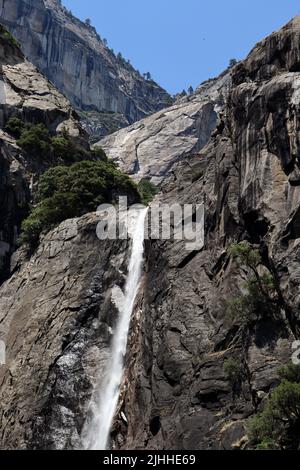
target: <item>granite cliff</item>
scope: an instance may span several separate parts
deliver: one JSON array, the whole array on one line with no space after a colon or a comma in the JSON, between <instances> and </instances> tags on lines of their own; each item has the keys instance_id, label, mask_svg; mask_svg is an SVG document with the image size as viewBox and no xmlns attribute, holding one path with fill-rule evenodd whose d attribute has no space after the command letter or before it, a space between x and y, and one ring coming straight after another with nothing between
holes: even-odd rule
<instances>
[{"instance_id":1,"label":"granite cliff","mask_svg":"<svg viewBox=\"0 0 300 470\"><path fill-rule=\"evenodd\" d=\"M230 72L228 71L217 78L208 81L201 85L192 96L181 98L173 105L103 139L97 145L102 147L110 158L117 162L121 169L132 176L137 180L144 178L150 179L155 184L161 183L166 176L171 173L174 165L189 154L197 152L207 144L212 132L216 128L219 114L224 106L230 85Z\"/></svg>"},{"instance_id":2,"label":"granite cliff","mask_svg":"<svg viewBox=\"0 0 300 470\"><path fill-rule=\"evenodd\" d=\"M32 254L25 245L18 248L21 223L28 214L31 204L35 202L40 176L53 165L72 165L74 156L54 155L22 147L9 122L31 129L34 125L41 125L61 143L67 137L72 149L90 159L88 137L79 122L79 117L69 102L24 56L16 39L0 25L0 163L1 167L0 192L1 223L0 228L0 283L2 288L0 311L0 340L6 343L6 365L0 365L0 395L1 449L62 449L81 448L81 429L88 413L91 394L106 358L117 311L113 293L123 287L127 269L128 241L100 242L96 235L96 228L100 218L94 213L67 221L41 237L39 246ZM126 194L131 197L129 186Z\"/></svg>"},{"instance_id":3,"label":"granite cliff","mask_svg":"<svg viewBox=\"0 0 300 470\"><path fill-rule=\"evenodd\" d=\"M6 267L10 256L15 250L21 222L26 213L26 208L32 199L32 189L38 177L51 163L44 158L37 161L33 158L28 159L24 152L17 144L17 139L5 130L5 123L12 117L17 117L27 123L43 123L52 132L60 132L65 128L74 140L83 145L87 145L87 136L79 124L78 116L71 106L68 100L46 79L40 73L31 63L26 60L15 40L0 27L0 135L1 177L0 187L1 201L0 212L1 216L0 225L0 255L1 277L3 266Z\"/></svg>"},{"instance_id":4,"label":"granite cliff","mask_svg":"<svg viewBox=\"0 0 300 470\"><path fill-rule=\"evenodd\" d=\"M147 243L147 260L143 294L139 302L139 312L133 322L131 342L129 346L122 407L129 424L127 428L120 420L116 420L114 431L115 446L123 448L176 449L243 449L248 447L247 421L266 404L270 393L279 382L278 368L291 360L293 342L300 335L299 296L299 208L300 198L299 175L299 93L300 61L299 50L300 18L297 17L286 26L257 45L245 61L236 66L232 73L232 84L223 116L209 143L197 154L182 161L163 187L160 198L162 202L206 203L205 246L201 252L187 252L183 243L155 242ZM280 302L280 314L274 316L269 312L250 324L245 336L241 337L242 311L234 321L227 313L228 302L243 295L250 270L244 267L241 273L230 253L230 244L246 240L260 251L263 266L273 277ZM232 384L224 372L224 365L228 359L242 363L242 381Z\"/></svg>"},{"instance_id":5,"label":"granite cliff","mask_svg":"<svg viewBox=\"0 0 300 470\"><path fill-rule=\"evenodd\" d=\"M151 80L147 80L142 76L124 59L115 55L97 33L93 27L80 21L64 8L59 0L0 0L0 20L21 43L24 54L71 102L81 113L83 125L90 134L93 141L117 129L128 125L154 112L166 107L172 100L168 93Z\"/></svg>"}]
</instances>

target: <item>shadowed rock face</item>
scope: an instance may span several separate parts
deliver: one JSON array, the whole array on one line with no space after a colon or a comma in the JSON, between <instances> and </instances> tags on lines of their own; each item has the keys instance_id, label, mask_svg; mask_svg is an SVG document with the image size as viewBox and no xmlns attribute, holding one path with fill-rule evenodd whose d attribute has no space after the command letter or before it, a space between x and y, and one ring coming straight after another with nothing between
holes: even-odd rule
<instances>
[{"instance_id":1,"label":"shadowed rock face","mask_svg":"<svg viewBox=\"0 0 300 470\"><path fill-rule=\"evenodd\" d=\"M230 73L225 73L218 78L205 83L197 91L193 96L182 99L172 106L113 134L105 138L98 143L106 152L108 156L118 163L125 172L132 175L135 179L139 180L145 177L151 179L153 183L158 184L170 173L177 162L191 153L199 151L208 141L217 124L218 114L224 105L230 82Z\"/></svg>"},{"instance_id":2,"label":"shadowed rock face","mask_svg":"<svg viewBox=\"0 0 300 470\"><path fill-rule=\"evenodd\" d=\"M300 317L299 311L300 253L299 211L300 199L299 171L300 87L298 66L300 59L299 44L300 22L298 17L283 29L258 45L247 58L232 71L232 85L226 107L223 122L209 143L200 153L181 162L164 186L160 198L164 202L197 203L206 202L206 242L204 250L191 256L182 243L157 242L147 243L147 273L140 305L143 315L137 314L133 322L131 343L128 349L127 371L124 383L125 390L120 406L127 417L129 427L116 418L113 434L116 447L127 448L172 449L222 449L245 448L247 441L245 426L249 417L262 407L269 393L278 383L277 368L291 360L292 342L299 337ZM226 315L227 301L241 295L247 274L242 275L226 250L230 244L245 238L260 248L265 264L272 272L278 283L278 291L282 297L282 319L266 318L253 325L242 342L237 340L237 324ZM245 380L235 390L225 377L224 362L228 357L241 358L244 362Z\"/></svg>"},{"instance_id":3,"label":"shadowed rock face","mask_svg":"<svg viewBox=\"0 0 300 470\"><path fill-rule=\"evenodd\" d=\"M169 95L153 81L148 81L138 74L132 66L125 61L118 58L107 48L97 34L94 28L83 23L71 15L55 0L0 0L0 21L12 32L22 45L22 49L31 62L54 83L61 92L65 94L74 107L84 111L83 120L87 129L98 138L119 128L130 124L154 112L167 106L172 101Z\"/></svg>"}]
</instances>

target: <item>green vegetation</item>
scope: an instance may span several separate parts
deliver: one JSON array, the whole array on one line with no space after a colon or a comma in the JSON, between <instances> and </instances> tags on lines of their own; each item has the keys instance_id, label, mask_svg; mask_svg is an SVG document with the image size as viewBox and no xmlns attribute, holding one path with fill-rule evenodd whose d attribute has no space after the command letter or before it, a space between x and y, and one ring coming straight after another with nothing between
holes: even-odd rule
<instances>
[{"instance_id":1,"label":"green vegetation","mask_svg":"<svg viewBox=\"0 0 300 470\"><path fill-rule=\"evenodd\" d=\"M143 179L139 182L138 187L138 189L141 196L142 203L147 206L151 203L155 196L158 192L159 191L157 187L150 182L150 180L144 179Z\"/></svg>"},{"instance_id":2,"label":"green vegetation","mask_svg":"<svg viewBox=\"0 0 300 470\"><path fill-rule=\"evenodd\" d=\"M20 136L17 142L20 147L32 157L53 162L71 163L85 159L86 160L95 158L96 154L91 151L89 151L74 143L65 130L61 135L52 136L44 124L38 123L40 124L29 124L23 125L23 128L17 128L20 132ZM11 128L16 121L16 118L11 118L5 126Z\"/></svg>"},{"instance_id":3,"label":"green vegetation","mask_svg":"<svg viewBox=\"0 0 300 470\"><path fill-rule=\"evenodd\" d=\"M283 380L287 380L287 381L296 383L300 383L300 366L292 363L291 363L287 366L281 367L278 371L279 377Z\"/></svg>"},{"instance_id":4,"label":"green vegetation","mask_svg":"<svg viewBox=\"0 0 300 470\"><path fill-rule=\"evenodd\" d=\"M237 320L244 326L250 326L252 322L266 318L274 318L279 314L280 309L276 301L273 279L269 273L266 273L260 276L259 282L256 278L251 278L244 286L246 293L238 298L228 301L227 306L227 313L232 320Z\"/></svg>"},{"instance_id":5,"label":"green vegetation","mask_svg":"<svg viewBox=\"0 0 300 470\"><path fill-rule=\"evenodd\" d=\"M95 146L95 147L90 150L92 151L90 151L93 158L93 159L97 160L101 160L107 162L108 164L109 160L105 152L101 147Z\"/></svg>"},{"instance_id":6,"label":"green vegetation","mask_svg":"<svg viewBox=\"0 0 300 470\"><path fill-rule=\"evenodd\" d=\"M20 242L29 244L32 249L38 241L41 232L48 230L66 219L83 215L85 213L96 210L99 205L105 202L109 203L113 203L120 194L129 194L137 201L141 200L135 183L118 169L114 163L106 161L82 161L69 166L59 166L51 168L43 174L40 179L37 200L37 205L32 211L28 218L23 221L22 228L22 232Z\"/></svg>"},{"instance_id":7,"label":"green vegetation","mask_svg":"<svg viewBox=\"0 0 300 470\"><path fill-rule=\"evenodd\" d=\"M101 112L97 111L92 110L88 111L79 111L79 114L83 120L87 119L93 121L101 121L101 128L102 126L106 129L107 133L113 133L126 125L125 119L123 115L119 113L111 111L103 111ZM98 134L96 130L95 135L91 134L91 143L94 144L98 142L101 138L101 134ZM100 128L99 131L100 133Z\"/></svg>"},{"instance_id":8,"label":"green vegetation","mask_svg":"<svg viewBox=\"0 0 300 470\"><path fill-rule=\"evenodd\" d=\"M53 156L55 161L60 161L65 163L69 163L76 162L82 160L94 159L93 151L89 151L75 144L69 137L65 132L63 135L55 136L51 138L50 145L50 152Z\"/></svg>"},{"instance_id":9,"label":"green vegetation","mask_svg":"<svg viewBox=\"0 0 300 470\"><path fill-rule=\"evenodd\" d=\"M17 139L18 144L30 157L38 159L47 160L53 163L72 163L84 160L97 160L108 161L105 152L99 147L88 150L77 144L71 138L65 129L61 134L52 136L44 124L40 123L36 124L26 123L16 116L10 117L5 126L5 130Z\"/></svg>"},{"instance_id":10,"label":"green vegetation","mask_svg":"<svg viewBox=\"0 0 300 470\"><path fill-rule=\"evenodd\" d=\"M17 140L18 145L26 151L34 156L44 156L50 154L51 146L51 139L50 134L47 128L42 124L38 124L32 125L25 126L21 132L20 138Z\"/></svg>"},{"instance_id":11,"label":"green vegetation","mask_svg":"<svg viewBox=\"0 0 300 470\"><path fill-rule=\"evenodd\" d=\"M15 137L19 146L27 153L28 157L47 162L48 166L55 164L41 176L36 199L36 205L32 210L30 215L23 221L20 242L28 244L33 249L37 243L41 233L50 229L66 219L80 216L88 212L96 210L101 203L114 203L120 195L128 195L129 203L136 202L149 203L157 192L157 188L148 181L143 179L138 188L130 178L121 172L113 162L109 161L103 149L96 147L89 150L75 143L64 129L60 135L52 135L43 123L33 124L25 123L15 115L6 122L5 130Z\"/></svg>"},{"instance_id":12,"label":"green vegetation","mask_svg":"<svg viewBox=\"0 0 300 470\"><path fill-rule=\"evenodd\" d=\"M263 263L259 251L253 248L249 243L244 241L239 244L230 246L229 252L232 257L236 259L240 267L247 267L253 275L248 282L244 285L246 293L239 297L229 301L227 304L227 313L231 319L239 321L243 327L248 327L255 321L265 318L276 318L280 313L280 309L279 300L276 291L272 274L266 271L261 274L258 267Z\"/></svg>"},{"instance_id":13,"label":"green vegetation","mask_svg":"<svg viewBox=\"0 0 300 470\"><path fill-rule=\"evenodd\" d=\"M224 372L226 380L231 384L233 388L240 384L243 379L244 379L245 373L244 368L242 362L238 359L232 358L230 358L224 361Z\"/></svg>"},{"instance_id":14,"label":"green vegetation","mask_svg":"<svg viewBox=\"0 0 300 470\"><path fill-rule=\"evenodd\" d=\"M292 364L279 370L279 374L282 380L280 384L273 392L265 405L264 410L253 418L248 425L248 434L252 444L257 446L258 449L272 449L295 450L300 450L300 367Z\"/></svg>"},{"instance_id":15,"label":"green vegetation","mask_svg":"<svg viewBox=\"0 0 300 470\"><path fill-rule=\"evenodd\" d=\"M18 42L10 32L8 31L0 24L0 39L2 39L7 42L11 45L13 46L20 47L19 43Z\"/></svg>"}]
</instances>

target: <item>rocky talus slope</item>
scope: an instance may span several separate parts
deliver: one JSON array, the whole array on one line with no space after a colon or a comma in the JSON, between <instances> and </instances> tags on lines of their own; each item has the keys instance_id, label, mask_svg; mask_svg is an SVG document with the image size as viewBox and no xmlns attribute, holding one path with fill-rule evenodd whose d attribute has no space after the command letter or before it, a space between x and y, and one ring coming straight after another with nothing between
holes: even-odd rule
<instances>
[{"instance_id":1,"label":"rocky talus slope","mask_svg":"<svg viewBox=\"0 0 300 470\"><path fill-rule=\"evenodd\" d=\"M192 139L190 151L198 150L179 162L163 185L159 197L162 202L205 203L205 248L199 251L187 251L184 241L147 241L145 271L131 327L122 393L112 433L113 447L125 449L244 449L249 446L246 427L248 421L263 405L278 382L278 367L290 361L294 339L299 337L299 285L300 281L299 218L300 186L299 182L300 18L297 17L285 27L257 45L246 59L234 68L223 106L214 109L215 128L205 145L197 147L198 136ZM0 368L0 386L1 448L76 449L81 447L81 435L91 395L104 366L117 314L115 303L118 290L124 286L128 256L127 241L101 242L96 237L97 214L89 214L79 219L68 220L42 238L39 247L30 260L26 260L22 249L13 255L11 277L0 287L0 338L7 343L7 364ZM228 301L245 294L245 283L249 276L247 266L240 267L230 254L229 245L245 239L259 250L264 268L272 276L280 308L276 317L271 312L242 328L241 319L227 316ZM233 386L225 372L224 364L229 358L240 359L244 378ZM22 155L6 135L0 151L9 146L11 155ZM163 132L158 140L163 146ZM189 152L186 146L180 155ZM165 153L170 142L167 137Z\"/></svg>"},{"instance_id":2,"label":"rocky talus slope","mask_svg":"<svg viewBox=\"0 0 300 470\"><path fill-rule=\"evenodd\" d=\"M207 144L212 132L216 128L219 112L223 109L230 85L230 73L226 72L218 78L209 81L200 86L196 93L191 96L180 99L174 105L140 121L103 139L97 144L105 150L108 156L118 163L122 170L131 175L137 180L144 178L151 179L154 184L159 184L171 172L174 165L189 154L197 152Z\"/></svg>"},{"instance_id":3,"label":"rocky talus slope","mask_svg":"<svg viewBox=\"0 0 300 470\"><path fill-rule=\"evenodd\" d=\"M299 337L300 317L299 306L300 261L299 228L300 200L299 155L300 55L299 50L300 16L285 27L257 45L246 59L235 68L232 75L232 86L223 118L209 143L200 153L181 162L163 189L162 202L206 203L206 239L204 251L188 253L183 242L153 242L147 244L147 263L143 294L139 306L142 315L138 312L132 326L132 335L128 352L125 388L121 405L128 420L128 427L116 419L114 433L115 445L122 448L177 449L244 449L248 444L246 424L249 418L264 405L270 392L278 383L278 368L291 359L293 341ZM276 318L268 315L252 324L242 342L238 337L240 322L227 316L226 307L228 301L243 294L248 270L241 273L228 251L229 244L245 239L260 249L264 265L272 272L281 302L281 314ZM224 362L230 358L243 360L244 380L234 389L224 374Z\"/></svg>"},{"instance_id":4,"label":"rocky talus slope","mask_svg":"<svg viewBox=\"0 0 300 470\"><path fill-rule=\"evenodd\" d=\"M146 116L167 106L172 101L168 93L151 80L147 80L142 76L125 60L115 55L105 44L93 27L80 21L67 11L58 0L0 0L0 20L21 43L25 55L70 100L73 106L82 111L83 124L95 139L134 122Z\"/></svg>"}]
</instances>

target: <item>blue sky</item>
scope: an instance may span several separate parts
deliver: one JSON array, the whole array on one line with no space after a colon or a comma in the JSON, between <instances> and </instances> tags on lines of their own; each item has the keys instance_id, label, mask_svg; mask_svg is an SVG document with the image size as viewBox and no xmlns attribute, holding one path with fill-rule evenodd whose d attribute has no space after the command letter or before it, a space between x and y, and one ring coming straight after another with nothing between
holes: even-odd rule
<instances>
[{"instance_id":1,"label":"blue sky","mask_svg":"<svg viewBox=\"0 0 300 470\"><path fill-rule=\"evenodd\" d=\"M101 36L107 39L110 47L130 60L133 65L142 72L150 71L154 79L171 93L175 93L191 85L195 87L203 81L218 74L226 68L231 58L243 59L256 42L280 27L300 12L300 0L83 0L63 0L63 4L81 19L90 18Z\"/></svg>"}]
</instances>

